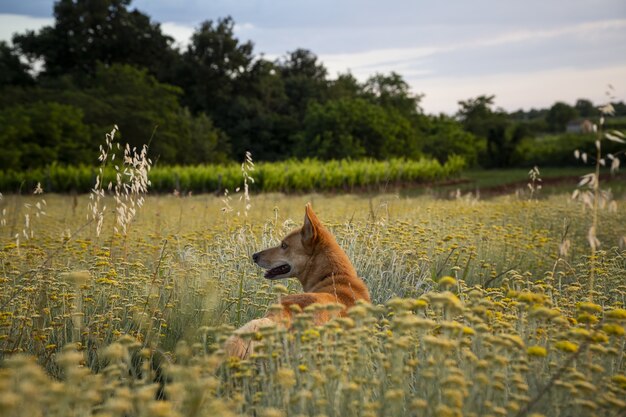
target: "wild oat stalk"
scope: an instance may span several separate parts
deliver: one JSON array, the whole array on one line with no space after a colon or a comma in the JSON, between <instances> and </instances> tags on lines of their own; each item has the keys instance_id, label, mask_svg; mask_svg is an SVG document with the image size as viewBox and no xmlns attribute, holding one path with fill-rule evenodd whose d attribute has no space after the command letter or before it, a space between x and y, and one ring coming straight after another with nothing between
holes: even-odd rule
<instances>
[{"instance_id":1,"label":"wild oat stalk","mask_svg":"<svg viewBox=\"0 0 626 417\"><path fill-rule=\"evenodd\" d=\"M98 169L98 174L96 177L96 182L90 193L88 207L91 214L87 216L95 221L96 221L96 236L99 236L101 232L104 220L104 214L106 211L106 206L102 200L105 198L105 192L103 187L104 175L104 169L107 163L109 154L113 151L113 144L116 132L120 129L115 124L111 132L105 135L105 146L100 145L100 154L98 159L101 163ZM114 153L111 159L114 160ZM119 142L117 146L119 150ZM109 190L111 186L109 183Z\"/></svg>"},{"instance_id":2,"label":"wild oat stalk","mask_svg":"<svg viewBox=\"0 0 626 417\"><path fill-rule=\"evenodd\" d=\"M24 205L26 212L24 215L24 227L22 231L22 234L26 240L31 240L34 236L34 229L32 223L34 219L39 218L46 215L45 209L47 204L45 199L43 197L33 205L26 203ZM40 183L38 183L33 192L33 195L43 195L43 190Z\"/></svg>"},{"instance_id":3,"label":"wild oat stalk","mask_svg":"<svg viewBox=\"0 0 626 417\"><path fill-rule=\"evenodd\" d=\"M244 161L241 165L241 169L243 180L243 194L238 198L239 202L243 201L244 205L243 210L244 216L248 217L248 213L251 208L251 200L249 192L249 185L254 184L255 180L250 173L256 169L252 157L251 152L246 151ZM223 203L222 212L233 212L234 210L231 204L232 198L229 194L229 190L226 187L222 200ZM234 192L238 194L241 190L241 187L237 187ZM237 216L241 215L241 211L237 211Z\"/></svg>"},{"instance_id":4,"label":"wild oat stalk","mask_svg":"<svg viewBox=\"0 0 626 417\"><path fill-rule=\"evenodd\" d=\"M147 145L143 145L141 150L138 154L136 147L131 150L130 145L126 144L123 157L124 165L122 170L116 164L116 183L114 189L114 196L116 203L116 220L117 224L114 231L119 232L117 225L121 229L122 234L126 235L128 226L135 216L138 209L142 207L144 203L146 194L150 185L148 177L152 162L147 156L148 149Z\"/></svg>"},{"instance_id":5,"label":"wild oat stalk","mask_svg":"<svg viewBox=\"0 0 626 417\"><path fill-rule=\"evenodd\" d=\"M104 171L108 162L113 163L116 172L115 183L109 182L106 188L114 193L116 220L114 231L126 235L128 226L135 216L138 208L142 207L150 184L148 177L152 162L147 156L148 146L144 144L141 151L137 152L137 148L132 148L126 143L121 166L115 163L116 154L113 149L121 150L120 142L115 142L115 135L119 130L116 124L111 132L105 135L105 145L100 147L99 161L101 162L96 179L96 183L89 196L89 203L90 217L96 221L96 236L100 235L102 229L106 207L103 202L105 191L103 186L104 176Z\"/></svg>"},{"instance_id":6,"label":"wild oat stalk","mask_svg":"<svg viewBox=\"0 0 626 417\"><path fill-rule=\"evenodd\" d=\"M530 181L527 185L530 191L530 195L529 200L532 200L534 195L538 193L542 186L541 184L542 180L540 176L540 172L538 167L534 166L528 173L529 179Z\"/></svg>"},{"instance_id":7,"label":"wild oat stalk","mask_svg":"<svg viewBox=\"0 0 626 417\"><path fill-rule=\"evenodd\" d=\"M593 302L593 295L596 264L596 253L601 243L597 237L599 209L607 207L612 211L617 211L617 203L613 199L610 190L602 190L600 184L600 172L601 166L606 166L606 160L602 155L602 140L606 139L615 142L626 144L625 136L622 132L615 130L604 132L605 117L614 115L614 109L610 101L599 108L601 115L599 121L599 126L594 125L594 130L597 134L595 142L596 153L595 160L595 171L582 176L577 188L571 198L582 201L583 207L587 207L591 210L592 222L587 234L587 239L591 249L589 289L589 300ZM606 158L611 161L611 173L617 172L620 165L619 154L607 154ZM587 163L589 156L576 149L575 157ZM607 96L612 99L611 92L613 88L610 84ZM586 186L587 190L579 190Z\"/></svg>"}]
</instances>

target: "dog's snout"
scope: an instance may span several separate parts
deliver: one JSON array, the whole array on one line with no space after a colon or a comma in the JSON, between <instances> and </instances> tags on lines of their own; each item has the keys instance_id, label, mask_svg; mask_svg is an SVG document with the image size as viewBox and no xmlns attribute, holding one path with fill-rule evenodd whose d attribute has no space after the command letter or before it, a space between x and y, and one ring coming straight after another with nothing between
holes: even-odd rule
<instances>
[{"instance_id":1,"label":"dog's snout","mask_svg":"<svg viewBox=\"0 0 626 417\"><path fill-rule=\"evenodd\" d=\"M252 256L253 261L256 263L258 263L259 257L259 253L254 253Z\"/></svg>"}]
</instances>

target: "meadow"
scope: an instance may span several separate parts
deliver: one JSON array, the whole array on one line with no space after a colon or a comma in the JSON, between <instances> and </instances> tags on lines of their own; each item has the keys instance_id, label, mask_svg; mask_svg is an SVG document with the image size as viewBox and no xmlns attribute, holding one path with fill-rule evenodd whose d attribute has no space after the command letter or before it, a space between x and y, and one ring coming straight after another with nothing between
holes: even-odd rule
<instances>
[{"instance_id":1,"label":"meadow","mask_svg":"<svg viewBox=\"0 0 626 417\"><path fill-rule=\"evenodd\" d=\"M587 239L591 212L565 195L538 197L522 193L482 201L469 194L450 200L394 194L324 195L261 194L244 197L149 195L122 232L111 208L98 234L87 196L39 195L2 197L0 212L0 416L208 416L221 415L296 416L414 416L619 415L626 410L626 335L626 254L623 247L626 219L624 210L599 210L597 234L602 246L591 259ZM220 344L233 328L264 314L285 293L300 291L295 280L274 282L262 279L262 271L249 260L253 252L277 243L283 234L302 223L304 204L309 201L337 237L371 290L373 304L354 307L349 316L315 327L310 322L310 312L301 313L292 330L270 329L248 336L265 342L262 350L246 361L222 358ZM101 203L113 208L118 202L106 196Z\"/></svg>"}]
</instances>

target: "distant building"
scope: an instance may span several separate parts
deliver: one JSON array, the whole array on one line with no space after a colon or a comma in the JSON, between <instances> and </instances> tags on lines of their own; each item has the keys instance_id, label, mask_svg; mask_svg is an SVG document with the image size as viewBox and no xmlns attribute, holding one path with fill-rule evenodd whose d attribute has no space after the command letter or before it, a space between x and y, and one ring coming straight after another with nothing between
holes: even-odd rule
<instances>
[{"instance_id":1,"label":"distant building","mask_svg":"<svg viewBox=\"0 0 626 417\"><path fill-rule=\"evenodd\" d=\"M569 122L566 126L566 132L569 133L583 134L588 133L592 133L594 125L590 120L586 119L582 119L578 120L574 120Z\"/></svg>"}]
</instances>

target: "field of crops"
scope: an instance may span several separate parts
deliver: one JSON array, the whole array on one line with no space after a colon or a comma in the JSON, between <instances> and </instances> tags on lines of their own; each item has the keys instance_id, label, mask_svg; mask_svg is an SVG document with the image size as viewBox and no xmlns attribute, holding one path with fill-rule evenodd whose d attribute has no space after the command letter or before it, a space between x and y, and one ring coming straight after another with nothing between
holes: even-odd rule
<instances>
[{"instance_id":1,"label":"field of crops","mask_svg":"<svg viewBox=\"0 0 626 417\"><path fill-rule=\"evenodd\" d=\"M448 179L459 175L465 164L462 158L452 156L444 165L433 159L412 160L392 159L385 161L359 160L329 161L325 162L311 159L276 162L262 162L254 166L254 190L258 192L299 192L333 190L350 191L366 187L375 190L390 185L402 183L422 183ZM153 191L169 193L175 190L182 192L220 192L226 189L233 191L241 185L242 165L235 163L220 165L176 166L155 166L149 173ZM98 168L83 166L56 166L22 171L0 171L0 190L16 192L31 189L38 183L42 184L46 190L57 192L90 192L98 172ZM117 162L113 159L109 160L103 175L104 183L114 181L117 173L115 167L122 158L118 156Z\"/></svg>"},{"instance_id":2,"label":"field of crops","mask_svg":"<svg viewBox=\"0 0 626 417\"><path fill-rule=\"evenodd\" d=\"M107 196L97 204L109 206L99 233L89 198L41 194L28 196L4 196L0 201L0 416L384 416L617 416L626 413L626 269L624 196L617 196L617 203L598 208L597 238L602 245L592 258L588 241L592 212L564 195L535 199L523 194L480 201L468 195L449 200L393 195L346 195L342 196L261 194L250 198L164 195L147 197L122 227L117 224L120 201ZM299 291L297 281L271 282L250 260L251 253L277 243L284 233L301 224L304 205L309 201L337 238L370 288L373 304L355 307L349 316L317 327L310 323L310 311L299 316L291 330L271 329L247 336L262 341L265 347L247 361L221 357L220 344L233 328L263 315L283 293Z\"/></svg>"}]
</instances>

